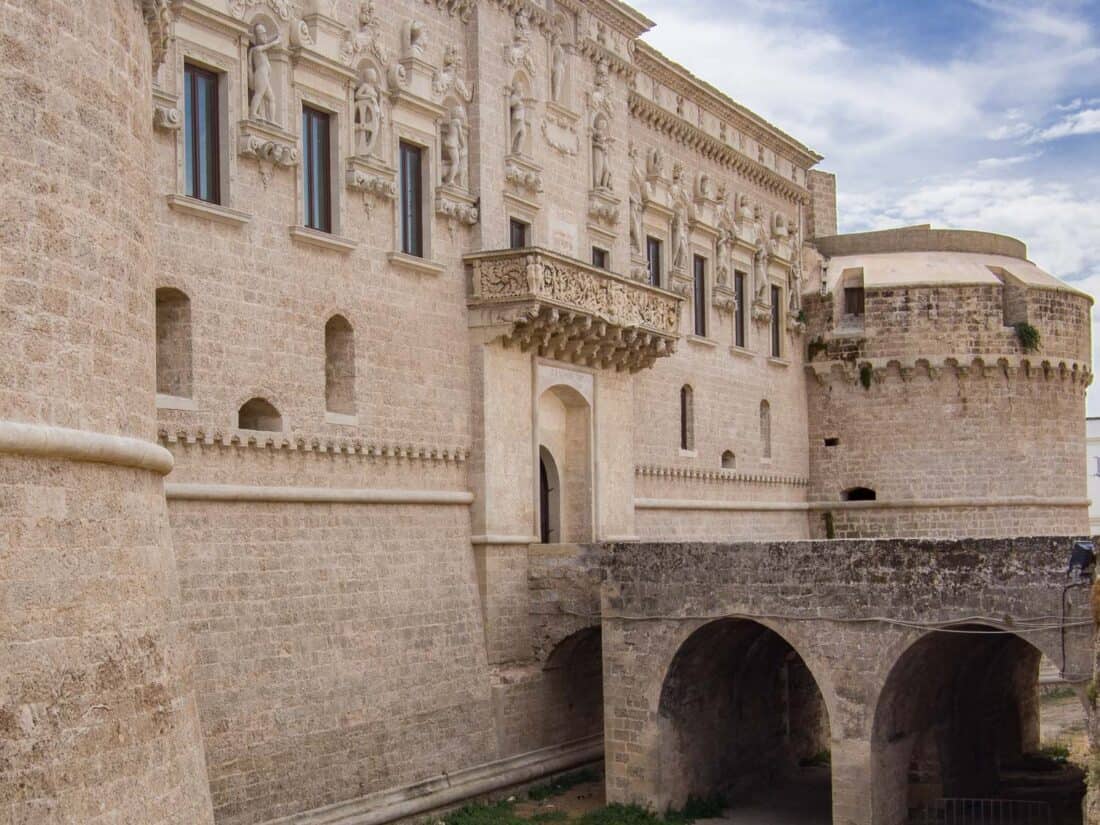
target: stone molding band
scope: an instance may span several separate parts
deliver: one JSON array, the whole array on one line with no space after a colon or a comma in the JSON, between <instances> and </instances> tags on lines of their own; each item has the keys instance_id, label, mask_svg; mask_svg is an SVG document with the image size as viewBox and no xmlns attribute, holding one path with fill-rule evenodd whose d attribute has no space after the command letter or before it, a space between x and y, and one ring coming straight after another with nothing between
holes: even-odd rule
<instances>
[{"instance_id":1,"label":"stone molding band","mask_svg":"<svg viewBox=\"0 0 1100 825\"><path fill-rule=\"evenodd\" d=\"M389 790L268 822L264 825L376 825L419 815L502 789L528 782L603 759L604 747L602 734L526 753L448 774L443 774L409 786Z\"/></svg>"},{"instance_id":2,"label":"stone molding band","mask_svg":"<svg viewBox=\"0 0 1100 825\"><path fill-rule=\"evenodd\" d=\"M170 451L158 445L138 439L40 424L0 421L0 453L103 464L146 470L166 476L172 469L174 461Z\"/></svg>"},{"instance_id":3,"label":"stone molding band","mask_svg":"<svg viewBox=\"0 0 1100 825\"><path fill-rule=\"evenodd\" d=\"M471 544L475 546L488 545L525 545L539 543L539 537L533 536L523 536L493 535L476 535L471 537Z\"/></svg>"},{"instance_id":4,"label":"stone molding band","mask_svg":"<svg viewBox=\"0 0 1100 825\"><path fill-rule=\"evenodd\" d=\"M288 487L248 485L232 485L189 483L165 483L166 499L184 501L253 502L268 503L373 504L471 505L475 496L466 491L446 491L432 490Z\"/></svg>"},{"instance_id":5,"label":"stone molding band","mask_svg":"<svg viewBox=\"0 0 1100 825\"><path fill-rule=\"evenodd\" d=\"M639 498L634 501L635 508L641 510L701 510L758 512L775 511L796 512L842 510L876 510L987 507L1088 507L1090 499L1073 497L1056 497L1018 496L1016 497L924 499L861 501L836 501L790 502L704 500Z\"/></svg>"}]
</instances>

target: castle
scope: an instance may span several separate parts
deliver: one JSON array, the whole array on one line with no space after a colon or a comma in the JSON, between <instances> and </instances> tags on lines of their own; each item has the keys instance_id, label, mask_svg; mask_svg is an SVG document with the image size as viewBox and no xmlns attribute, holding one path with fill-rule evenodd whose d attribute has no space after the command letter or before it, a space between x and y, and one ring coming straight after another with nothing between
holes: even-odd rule
<instances>
[{"instance_id":1,"label":"castle","mask_svg":"<svg viewBox=\"0 0 1100 825\"><path fill-rule=\"evenodd\" d=\"M763 724L738 756L688 752L730 707L701 722L680 717L733 653L762 657L761 696L781 672L788 705L760 705L804 733L775 746L778 760L832 744L834 821L902 823L918 765L936 764L938 795L997 784L987 765L1037 744L1034 681L1041 649L1079 689L1092 677L1086 599L1059 591L1065 552L1054 538L1088 533L1083 405L1090 374L1090 298L1037 268L1014 238L923 226L838 236L835 178L814 168L822 157L639 40L654 23L618 0L12 0L0 7L2 246L0 250L0 627L0 822L233 824L391 822L605 757L609 800L674 805L759 756L773 729ZM930 755L944 719L917 706L936 693L897 686L952 665L1000 687L987 723L1016 736L977 767ZM1062 615L988 652L922 647L920 624ZM910 624L879 630L814 626L841 602L865 622L896 606ZM672 626L672 613L743 615L756 604L767 639L736 624Z\"/></svg>"}]
</instances>

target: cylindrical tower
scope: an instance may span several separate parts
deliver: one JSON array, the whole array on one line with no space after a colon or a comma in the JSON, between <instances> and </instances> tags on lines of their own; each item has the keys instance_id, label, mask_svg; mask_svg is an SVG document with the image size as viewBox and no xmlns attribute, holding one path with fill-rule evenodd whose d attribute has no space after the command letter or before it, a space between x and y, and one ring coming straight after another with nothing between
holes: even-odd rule
<instances>
[{"instance_id":1,"label":"cylindrical tower","mask_svg":"<svg viewBox=\"0 0 1100 825\"><path fill-rule=\"evenodd\" d=\"M0 605L0 761L3 765L0 821L45 823L210 823L212 816L201 738L180 628L179 601L162 480L172 465L169 453L152 443L155 417L152 193L148 174L152 146L151 27L158 48L168 12L164 0L13 0L0 5L3 70L0 74L0 228Z\"/></svg>"},{"instance_id":2,"label":"cylindrical tower","mask_svg":"<svg viewBox=\"0 0 1100 825\"><path fill-rule=\"evenodd\" d=\"M806 300L810 377L808 387L811 470L811 532L818 537L949 536L999 536L1085 533L1088 529L1084 466L1084 395L1090 380L1090 299L1027 261L1025 245L1013 239L986 233L938 230L922 227L821 238L814 242L824 259L821 291Z\"/></svg>"}]
</instances>

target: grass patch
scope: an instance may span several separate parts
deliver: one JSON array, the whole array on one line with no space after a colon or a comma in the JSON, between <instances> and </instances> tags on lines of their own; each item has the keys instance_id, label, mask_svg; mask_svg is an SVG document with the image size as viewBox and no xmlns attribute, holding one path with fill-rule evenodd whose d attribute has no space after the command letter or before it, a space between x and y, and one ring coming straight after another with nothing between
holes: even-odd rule
<instances>
[{"instance_id":1,"label":"grass patch","mask_svg":"<svg viewBox=\"0 0 1100 825\"><path fill-rule=\"evenodd\" d=\"M715 818L720 816L727 805L725 798L719 795L704 798L689 796L683 809L678 811L671 810L666 814L665 821L673 825L687 825L697 819Z\"/></svg>"},{"instance_id":2,"label":"grass patch","mask_svg":"<svg viewBox=\"0 0 1100 825\"><path fill-rule=\"evenodd\" d=\"M1042 694L1040 697L1040 704L1046 704L1051 703L1065 699L1075 697L1075 693L1071 687L1058 687Z\"/></svg>"},{"instance_id":3,"label":"grass patch","mask_svg":"<svg viewBox=\"0 0 1100 825\"><path fill-rule=\"evenodd\" d=\"M636 805L613 804L585 814L577 820L578 825L665 825L664 820L653 812Z\"/></svg>"},{"instance_id":4,"label":"grass patch","mask_svg":"<svg viewBox=\"0 0 1100 825\"><path fill-rule=\"evenodd\" d=\"M477 803L467 805L447 815L442 821L447 825L526 825L527 821L516 814L512 803L505 801L493 803Z\"/></svg>"},{"instance_id":5,"label":"grass patch","mask_svg":"<svg viewBox=\"0 0 1100 825\"><path fill-rule=\"evenodd\" d=\"M547 783L532 787L527 793L528 798L534 801L541 801L564 792L579 785L598 780L599 776L596 771L589 769L584 769L564 774Z\"/></svg>"},{"instance_id":6,"label":"grass patch","mask_svg":"<svg viewBox=\"0 0 1100 825\"><path fill-rule=\"evenodd\" d=\"M534 823L549 823L564 822L569 820L569 816L565 811L559 810L551 810L547 811L541 811L536 813L531 816L530 821Z\"/></svg>"},{"instance_id":7,"label":"grass patch","mask_svg":"<svg viewBox=\"0 0 1100 825\"><path fill-rule=\"evenodd\" d=\"M1052 743L1044 743L1040 748L1038 755L1042 758L1058 764L1063 764L1068 761L1070 754L1069 747L1062 743L1058 742Z\"/></svg>"}]
</instances>

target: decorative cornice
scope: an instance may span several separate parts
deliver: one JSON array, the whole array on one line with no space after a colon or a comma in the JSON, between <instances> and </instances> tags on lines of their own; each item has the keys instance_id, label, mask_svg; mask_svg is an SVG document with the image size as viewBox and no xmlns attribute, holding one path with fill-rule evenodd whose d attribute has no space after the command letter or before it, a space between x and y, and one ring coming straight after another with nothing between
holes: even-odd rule
<instances>
[{"instance_id":1,"label":"decorative cornice","mask_svg":"<svg viewBox=\"0 0 1100 825\"><path fill-rule=\"evenodd\" d=\"M929 379L935 379L943 372L958 377L978 376L986 378L993 377L1056 380L1087 388L1094 378L1090 366L1071 360L1039 360L1017 355L981 357L955 356L861 358L850 360L814 360L805 364L821 384L833 382L846 383L857 383L864 368L869 366L875 384L885 381L891 369L896 368L903 382L908 382L917 374L927 375Z\"/></svg>"},{"instance_id":2,"label":"decorative cornice","mask_svg":"<svg viewBox=\"0 0 1100 825\"><path fill-rule=\"evenodd\" d=\"M822 156L727 96L644 42L639 41L635 47L634 62L638 69L656 79L674 91L701 105L704 109L782 156L792 159L799 165L807 168L822 160Z\"/></svg>"},{"instance_id":3,"label":"decorative cornice","mask_svg":"<svg viewBox=\"0 0 1100 825\"><path fill-rule=\"evenodd\" d=\"M775 475L742 472L731 470L706 470L690 468L653 465L635 465L635 474L640 477L650 477L668 479L724 483L740 483L805 487L809 486L809 479L797 476Z\"/></svg>"},{"instance_id":4,"label":"decorative cornice","mask_svg":"<svg viewBox=\"0 0 1100 825\"><path fill-rule=\"evenodd\" d=\"M464 23L468 22L477 4L478 0L424 0L425 3L435 8L452 16L456 16Z\"/></svg>"},{"instance_id":5,"label":"decorative cornice","mask_svg":"<svg viewBox=\"0 0 1100 825\"><path fill-rule=\"evenodd\" d=\"M631 91L628 100L631 114L654 129L668 135L678 142L723 165L729 167L744 178L766 190L773 192L796 203L809 204L810 195L808 190L751 158L674 113L667 110L635 91Z\"/></svg>"},{"instance_id":6,"label":"decorative cornice","mask_svg":"<svg viewBox=\"0 0 1100 825\"><path fill-rule=\"evenodd\" d=\"M341 456L372 460L436 461L462 463L468 459L469 449L462 447L434 447L410 445L389 445L359 440L334 439L330 437L294 435L279 433L266 434L247 431L225 433L221 431L207 432L201 428L169 430L163 427L157 435L164 445L195 445L225 449L259 449Z\"/></svg>"},{"instance_id":7,"label":"decorative cornice","mask_svg":"<svg viewBox=\"0 0 1100 825\"><path fill-rule=\"evenodd\" d=\"M165 475L173 468L173 458L167 450L155 444L138 439L40 424L0 421L0 454L12 454L42 458L106 464L150 471Z\"/></svg>"}]
</instances>

